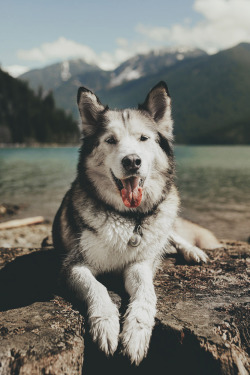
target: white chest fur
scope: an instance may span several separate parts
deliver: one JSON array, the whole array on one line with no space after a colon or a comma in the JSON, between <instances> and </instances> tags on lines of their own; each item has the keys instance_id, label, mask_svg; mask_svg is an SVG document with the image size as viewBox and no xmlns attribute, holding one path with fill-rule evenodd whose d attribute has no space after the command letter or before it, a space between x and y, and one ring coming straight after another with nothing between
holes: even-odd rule
<instances>
[{"instance_id":1,"label":"white chest fur","mask_svg":"<svg viewBox=\"0 0 250 375\"><path fill-rule=\"evenodd\" d=\"M168 240L168 233L170 232L176 212L166 215L164 208L155 215L150 216L142 221L141 240L137 246L131 245L131 238L133 237L136 225L135 221L118 215L111 215L104 220L100 218L98 226L98 215L95 219L97 233L93 233L88 231L83 232L81 238L81 249L87 262L98 271L102 272L114 270L121 270L129 263L136 261L149 260L153 261L160 256Z\"/></svg>"}]
</instances>

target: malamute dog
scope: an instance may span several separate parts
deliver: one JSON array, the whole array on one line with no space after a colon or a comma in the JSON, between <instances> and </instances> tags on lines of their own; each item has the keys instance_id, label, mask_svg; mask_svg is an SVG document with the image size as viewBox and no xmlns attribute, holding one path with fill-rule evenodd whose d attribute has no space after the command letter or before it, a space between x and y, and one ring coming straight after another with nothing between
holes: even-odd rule
<instances>
[{"instance_id":1,"label":"malamute dog","mask_svg":"<svg viewBox=\"0 0 250 375\"><path fill-rule=\"evenodd\" d=\"M70 189L65 196L55 219L53 227L53 239L55 248L62 256L62 275L78 298L86 302L91 335L105 353L109 355L115 353L120 339L124 352L137 366L147 354L156 311L156 298L153 283L153 278L162 257L173 246L182 254L187 261L206 262L207 256L203 251L184 240L175 230L178 226L177 217L179 202L178 194L174 182L174 161L172 141L173 122L171 116L171 102L167 86L164 82L159 82L149 93L145 101L138 109L112 110L102 105L98 98L88 89L81 87L78 92L78 104L82 122L83 141L80 153L77 176ZM125 287L131 299L124 320L122 332L120 332L119 311L112 301L104 285L97 281L96 276L111 271L120 272L124 280Z\"/></svg>"}]
</instances>

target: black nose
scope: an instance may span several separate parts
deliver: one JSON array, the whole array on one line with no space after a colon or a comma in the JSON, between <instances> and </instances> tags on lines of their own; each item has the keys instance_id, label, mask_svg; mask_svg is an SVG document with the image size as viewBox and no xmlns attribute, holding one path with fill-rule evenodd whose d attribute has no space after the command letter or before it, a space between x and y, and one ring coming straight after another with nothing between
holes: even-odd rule
<instances>
[{"instance_id":1,"label":"black nose","mask_svg":"<svg viewBox=\"0 0 250 375\"><path fill-rule=\"evenodd\" d=\"M131 154L126 156L122 159L122 164L125 170L130 171L136 171L140 168L141 164L141 160L139 156L135 154Z\"/></svg>"}]
</instances>

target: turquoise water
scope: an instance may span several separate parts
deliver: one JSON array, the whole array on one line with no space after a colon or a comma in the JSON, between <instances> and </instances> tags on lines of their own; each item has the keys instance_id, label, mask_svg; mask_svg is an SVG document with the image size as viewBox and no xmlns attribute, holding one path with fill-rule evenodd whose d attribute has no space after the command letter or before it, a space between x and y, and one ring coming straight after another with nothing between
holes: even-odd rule
<instances>
[{"instance_id":1,"label":"turquoise water","mask_svg":"<svg viewBox=\"0 0 250 375\"><path fill-rule=\"evenodd\" d=\"M182 215L211 229L221 238L244 239L250 237L250 146L176 146L175 150L177 167L177 181L182 201ZM65 193L69 187L75 176L78 153L78 148L71 148L26 148L0 149L0 202L21 204L23 207L18 216L23 217L37 215L42 215L51 221Z\"/></svg>"}]
</instances>

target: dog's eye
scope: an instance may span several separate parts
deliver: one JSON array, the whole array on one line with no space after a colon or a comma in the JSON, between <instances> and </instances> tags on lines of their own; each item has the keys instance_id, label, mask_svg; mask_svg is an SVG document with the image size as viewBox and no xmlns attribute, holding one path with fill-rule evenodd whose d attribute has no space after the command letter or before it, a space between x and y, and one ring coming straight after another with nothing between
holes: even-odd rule
<instances>
[{"instance_id":1,"label":"dog's eye","mask_svg":"<svg viewBox=\"0 0 250 375\"><path fill-rule=\"evenodd\" d=\"M116 144L117 142L117 140L112 136L109 137L104 141L110 144Z\"/></svg>"},{"instance_id":2,"label":"dog's eye","mask_svg":"<svg viewBox=\"0 0 250 375\"><path fill-rule=\"evenodd\" d=\"M146 141L150 138L144 135L141 135L140 140L141 141Z\"/></svg>"}]
</instances>

